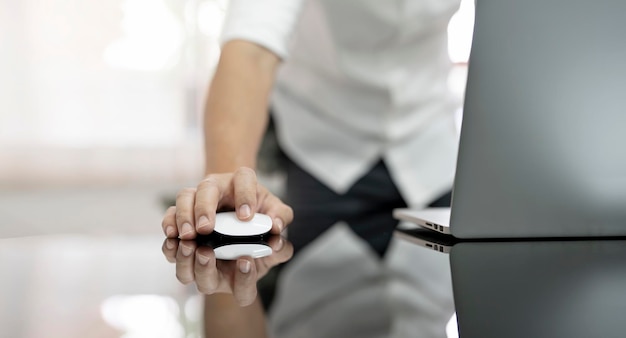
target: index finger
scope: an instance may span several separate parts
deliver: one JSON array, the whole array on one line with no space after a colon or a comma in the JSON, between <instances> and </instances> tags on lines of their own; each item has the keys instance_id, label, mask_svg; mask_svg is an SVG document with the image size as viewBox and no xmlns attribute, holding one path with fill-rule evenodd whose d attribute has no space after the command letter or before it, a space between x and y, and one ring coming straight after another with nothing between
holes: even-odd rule
<instances>
[{"instance_id":1,"label":"index finger","mask_svg":"<svg viewBox=\"0 0 626 338\"><path fill-rule=\"evenodd\" d=\"M213 231L215 224L215 214L221 200L228 185L228 180L225 176L211 175L199 183L196 193L194 211L196 219L196 232L203 234L208 234Z\"/></svg>"},{"instance_id":2,"label":"index finger","mask_svg":"<svg viewBox=\"0 0 626 338\"><path fill-rule=\"evenodd\" d=\"M257 207L257 193L258 187L256 174L253 169L242 167L237 170L233 175L233 185L235 208L238 218L242 220L250 220L256 211Z\"/></svg>"}]
</instances>

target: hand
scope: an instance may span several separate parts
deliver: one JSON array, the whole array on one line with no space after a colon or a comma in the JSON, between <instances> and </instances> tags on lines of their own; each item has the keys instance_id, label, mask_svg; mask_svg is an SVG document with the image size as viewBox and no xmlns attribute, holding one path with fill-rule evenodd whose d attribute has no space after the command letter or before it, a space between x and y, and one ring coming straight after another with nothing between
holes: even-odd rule
<instances>
[{"instance_id":1,"label":"hand","mask_svg":"<svg viewBox=\"0 0 626 338\"><path fill-rule=\"evenodd\" d=\"M267 214L274 221L270 233L279 234L293 219L293 211L277 197L271 193L263 186L257 183L256 173L252 169L243 167L232 173L212 174L203 179L196 188L187 188L180 191L176 199L176 206L171 207L167 210L163 219L162 226L164 232L168 238L194 239L198 234L209 234L213 231L215 224L215 215L218 210L236 210L237 215L240 220L250 220L256 212Z\"/></svg>"},{"instance_id":2,"label":"hand","mask_svg":"<svg viewBox=\"0 0 626 338\"><path fill-rule=\"evenodd\" d=\"M164 255L169 262L176 263L176 275L178 280L184 284L195 282L198 290L204 294L225 293L232 294L239 305L244 306L250 305L255 299L257 294L256 282L265 275L272 267L290 260L293 254L293 246L279 235L274 235L267 241L274 253L265 257L254 259L250 257L241 257L236 260L229 261L216 259L213 248L206 246L198 246L197 242L193 240L166 239L162 248Z\"/></svg>"}]
</instances>

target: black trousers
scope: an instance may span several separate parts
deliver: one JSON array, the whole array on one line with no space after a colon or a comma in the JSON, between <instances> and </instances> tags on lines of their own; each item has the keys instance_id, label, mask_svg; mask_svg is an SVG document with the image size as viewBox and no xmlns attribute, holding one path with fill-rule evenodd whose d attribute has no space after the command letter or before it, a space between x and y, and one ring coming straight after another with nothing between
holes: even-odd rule
<instances>
[{"instance_id":1,"label":"black trousers","mask_svg":"<svg viewBox=\"0 0 626 338\"><path fill-rule=\"evenodd\" d=\"M364 240L379 257L383 257L388 247L398 221L392 217L392 209L407 206L395 185L384 162L380 161L375 165L344 194L337 194L282 154L281 159L281 166L286 171L287 183L285 202L294 209L295 218L288 228L288 239L294 246L294 256L340 220L349 225L352 231ZM278 277L283 266L276 266L257 285L264 308L268 310L271 305L277 285ZM451 193L447 193L430 204L431 207L450 206Z\"/></svg>"},{"instance_id":2,"label":"black trousers","mask_svg":"<svg viewBox=\"0 0 626 338\"><path fill-rule=\"evenodd\" d=\"M372 250L382 257L386 251L398 221L392 218L392 209L406 207L406 204L393 181L387 168L382 160L377 163L344 194L338 194L326 186L290 160L286 158L285 165L287 177L286 203L293 207L295 217L293 222L288 229L288 239L293 243L296 253L314 240L336 223L340 221L346 222L354 232L371 246ZM450 206L451 193L447 193L432 203L431 206Z\"/></svg>"}]
</instances>

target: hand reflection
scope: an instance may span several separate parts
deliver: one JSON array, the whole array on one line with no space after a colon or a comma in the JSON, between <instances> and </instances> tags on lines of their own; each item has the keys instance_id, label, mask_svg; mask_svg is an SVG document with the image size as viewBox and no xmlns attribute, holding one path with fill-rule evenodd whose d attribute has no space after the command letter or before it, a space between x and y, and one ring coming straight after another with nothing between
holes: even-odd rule
<instances>
[{"instance_id":1,"label":"hand reflection","mask_svg":"<svg viewBox=\"0 0 626 338\"><path fill-rule=\"evenodd\" d=\"M279 235L273 235L266 241L273 252L266 257L254 258L249 255L239 257L234 260L225 260L216 258L215 246L196 240L182 240L169 238L164 241L162 248L163 253L168 261L176 264L176 275L178 280L184 284L195 282L198 290L203 294L226 293L232 294L239 305L244 306L250 305L255 299L257 294L256 283L259 279L266 275L271 268L289 260L293 254L293 245Z\"/></svg>"}]
</instances>

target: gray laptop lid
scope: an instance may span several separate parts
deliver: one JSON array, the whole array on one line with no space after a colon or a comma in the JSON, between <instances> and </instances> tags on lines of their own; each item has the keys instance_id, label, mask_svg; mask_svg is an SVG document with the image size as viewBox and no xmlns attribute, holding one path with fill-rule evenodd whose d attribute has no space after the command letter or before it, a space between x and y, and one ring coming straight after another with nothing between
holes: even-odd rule
<instances>
[{"instance_id":1,"label":"gray laptop lid","mask_svg":"<svg viewBox=\"0 0 626 338\"><path fill-rule=\"evenodd\" d=\"M459 238L585 236L626 235L626 1L604 0L477 0L475 29L471 56L451 219L452 233Z\"/></svg>"}]
</instances>

